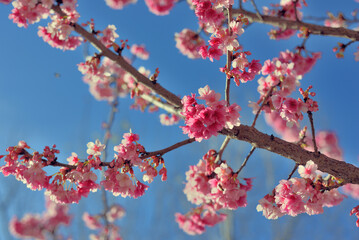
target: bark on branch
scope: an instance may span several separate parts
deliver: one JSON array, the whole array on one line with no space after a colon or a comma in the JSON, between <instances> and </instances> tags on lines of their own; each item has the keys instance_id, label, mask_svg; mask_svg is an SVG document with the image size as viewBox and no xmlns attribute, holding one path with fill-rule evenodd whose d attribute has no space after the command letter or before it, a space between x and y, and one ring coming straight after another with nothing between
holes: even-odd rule
<instances>
[{"instance_id":1,"label":"bark on branch","mask_svg":"<svg viewBox=\"0 0 359 240\"><path fill-rule=\"evenodd\" d=\"M222 134L241 141L245 141L257 148L261 148L293 160L300 165L305 165L307 161L311 160L317 164L319 170L325 172L342 179L347 183L359 184L359 168L358 168L351 164L328 157L323 154L318 155L314 152L307 151L296 144L285 141L272 135L268 135L257 130L257 129L245 125L241 125L230 130L224 129L220 132Z\"/></svg>"},{"instance_id":2,"label":"bark on branch","mask_svg":"<svg viewBox=\"0 0 359 240\"><path fill-rule=\"evenodd\" d=\"M352 40L359 41L359 32L354 30L348 29L342 27L338 28L329 27L313 24L286 19L282 17L270 16L266 15L262 15L262 20L256 13L244 10L245 9L232 9L233 17L241 14L250 19L251 21L261 23L267 24L278 27L289 29L293 29L298 30L302 27L307 28L311 34L318 35L322 35L333 36L351 39Z\"/></svg>"}]
</instances>

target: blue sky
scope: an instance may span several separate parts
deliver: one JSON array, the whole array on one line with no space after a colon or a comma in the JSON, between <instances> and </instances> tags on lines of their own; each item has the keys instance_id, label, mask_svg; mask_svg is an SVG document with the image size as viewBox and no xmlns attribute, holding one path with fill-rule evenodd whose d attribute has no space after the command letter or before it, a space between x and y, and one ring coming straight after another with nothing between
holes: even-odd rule
<instances>
[{"instance_id":1,"label":"blue sky","mask_svg":"<svg viewBox=\"0 0 359 240\"><path fill-rule=\"evenodd\" d=\"M0 19L2 30L0 41L0 134L0 154L4 154L6 147L17 144L18 140L25 140L34 149L41 150L44 146L56 144L61 152L58 158L64 161L73 151L84 157L87 142L103 138L102 122L106 121L110 108L106 102L99 102L93 99L76 65L84 60L83 48L66 52L54 49L37 36L37 25L30 26L26 29L19 28L7 18L12 6L0 5ZM224 60L212 63L207 60L189 60L175 48L174 33L186 28L197 30L196 17L184 1L177 4L170 15L159 17L150 13L143 1L127 7L122 11L109 9L103 1L80 1L78 10L81 15L80 21L85 22L91 18L95 19L96 28L103 29L109 24L115 24L121 39L128 39L130 44L145 44L150 53L150 59L146 61L136 60L135 66L144 66L152 71L159 66L160 72L159 81L163 86L181 96L196 93L198 88L208 84L219 93L224 93L224 75L217 70L224 65ZM270 191L282 178L286 178L294 163L264 151L256 151L243 174L246 177L255 177L254 190L249 193L249 207L235 211L232 223L226 223L233 228L234 239L278 239L278 234L284 234L288 228L293 230L293 239L337 239L353 239L359 236L354 217L348 217L350 209L359 203L349 198L341 206L327 210L323 215L311 217L303 215L297 218L285 217L276 222L267 220L255 211L258 200ZM350 41L332 37L311 36L307 43L307 50L322 52L322 57L302 81L303 87L313 84L320 111L314 114L316 130L331 130L336 132L346 161L357 164L359 154L358 95L359 84L358 79L359 69L353 55L358 44L352 44L345 53L345 59L336 59L331 49L340 41L345 43ZM144 197L136 200L111 197L110 201L122 203L128 214L119 224L124 239L191 239L179 229L174 221L174 212L186 213L191 207L182 191L186 172L190 164L194 165L209 148L219 148L224 137L220 137L199 143L195 143L165 155L169 176L168 181L163 183L157 179L151 185ZM120 99L119 112L116 116L111 145L118 144L123 133L128 132L129 128L140 135L140 141L149 151L161 149L186 138L178 127L161 127L158 118L159 113L149 114L129 109L130 99ZM7 220L16 213L20 218L25 212L43 212L43 193L31 191L11 177L5 178L0 175L0 239L11 239L6 230ZM262 63L266 60L278 56L279 52L295 48L302 40L294 37L287 41L270 41L267 35L270 26L253 24L239 40L246 50L252 51L253 57ZM236 87L232 83L231 100L242 106L242 123L249 125L254 117L247 105L249 100L256 100L258 96L256 80ZM334 13L341 11L347 16L359 4L349 0L345 1L309 1L304 13L313 16L324 16L328 10ZM224 155L235 170L249 150L249 144L231 141ZM98 192L71 209L74 214L81 213L85 208L94 213L103 210ZM74 218L75 223L66 234L73 234L75 239L87 239L84 234L85 230L78 215ZM221 239L220 227L209 230L198 239ZM272 133L261 117L256 127L267 133ZM259 6L269 1L256 1ZM305 231L314 226L310 233Z\"/></svg>"}]
</instances>

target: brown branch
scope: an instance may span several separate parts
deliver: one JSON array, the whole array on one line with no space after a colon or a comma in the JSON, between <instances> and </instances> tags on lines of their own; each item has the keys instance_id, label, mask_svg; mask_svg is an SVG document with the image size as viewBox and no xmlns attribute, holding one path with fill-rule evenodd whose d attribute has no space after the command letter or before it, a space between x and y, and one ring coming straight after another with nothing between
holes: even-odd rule
<instances>
[{"instance_id":1,"label":"brown branch","mask_svg":"<svg viewBox=\"0 0 359 240\"><path fill-rule=\"evenodd\" d=\"M238 140L250 143L257 148L264 149L277 154L294 161L300 165L305 165L308 160L311 160L318 165L319 170L330 174L338 178L343 179L345 183L359 184L359 168L358 168L351 164L328 157L322 154L318 155L315 153L303 149L295 143L291 143L276 137L263 133L252 127L244 125L240 125L239 127L235 127L231 130L225 129L221 130L220 133Z\"/></svg>"},{"instance_id":2,"label":"brown branch","mask_svg":"<svg viewBox=\"0 0 359 240\"><path fill-rule=\"evenodd\" d=\"M298 30L303 27L307 28L311 34L318 35L322 35L333 36L351 39L359 42L359 32L354 30L347 29L342 27L338 28L328 27L320 25L313 24L286 19L281 17L262 15L262 19L259 18L256 13L244 10L245 9L233 9L233 15L237 15L241 14L255 22L267 24L278 27L289 29L293 29Z\"/></svg>"},{"instance_id":3,"label":"brown branch","mask_svg":"<svg viewBox=\"0 0 359 240\"><path fill-rule=\"evenodd\" d=\"M99 51L101 56L105 56L115 62L120 66L126 71L132 75L137 82L142 84L158 94L162 97L167 101L172 104L176 107L182 107L181 99L169 91L164 88L159 84L152 81L139 72L139 71L126 61L122 56L118 55L109 49L104 46L96 37L96 36L86 30L77 23L70 24L73 26L75 31L82 36L94 46ZM65 17L66 15L59 6L53 6L52 9L61 16Z\"/></svg>"}]
</instances>

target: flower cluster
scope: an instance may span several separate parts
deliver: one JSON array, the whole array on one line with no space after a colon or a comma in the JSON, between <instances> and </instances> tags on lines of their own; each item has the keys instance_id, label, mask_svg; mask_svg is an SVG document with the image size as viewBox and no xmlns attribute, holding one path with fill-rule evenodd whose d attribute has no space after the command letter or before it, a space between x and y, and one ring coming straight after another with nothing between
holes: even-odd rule
<instances>
[{"instance_id":1,"label":"flower cluster","mask_svg":"<svg viewBox=\"0 0 359 240\"><path fill-rule=\"evenodd\" d=\"M122 143L114 147L115 154L114 159L110 164L108 169L104 173L105 178L100 184L107 190L113 193L114 196L130 197L137 198L143 195L146 190L147 190L148 186L137 180L134 174L134 167L138 167L141 172L145 172L143 175L143 181L150 183L152 182L154 177L161 175L164 182L167 178L167 171L164 165L164 160L158 157L144 158L140 158L139 155L145 153L143 146L137 143L140 137L136 134L130 133L126 133L123 137ZM158 173L157 169L161 164L163 165L160 171Z\"/></svg>"},{"instance_id":2,"label":"flower cluster","mask_svg":"<svg viewBox=\"0 0 359 240\"><path fill-rule=\"evenodd\" d=\"M99 37L100 42L106 46L108 48L112 46L116 39L117 38L120 36L115 32L116 28L114 25L108 25L105 29L98 33L97 36L100 33L103 35Z\"/></svg>"},{"instance_id":3,"label":"flower cluster","mask_svg":"<svg viewBox=\"0 0 359 240\"><path fill-rule=\"evenodd\" d=\"M301 20L302 18L302 14L299 10L302 8L302 4L307 7L305 0L291 1L293 0L281 0L280 4L273 4L271 5L275 8L271 9L267 8L269 7L263 7L263 13L266 15L281 17L291 20ZM279 40L280 39L287 39L294 35L297 31L293 29L289 29L279 28L277 29L272 29L269 33L270 38Z\"/></svg>"},{"instance_id":4,"label":"flower cluster","mask_svg":"<svg viewBox=\"0 0 359 240\"><path fill-rule=\"evenodd\" d=\"M231 129L235 126L239 126L240 124L239 118L240 116L238 112L242 109L237 104L233 104L227 107L224 100L219 101L221 95L210 89L208 85L198 90L200 95L197 99L205 100L207 107L205 105L197 103L195 94L183 97L182 101L183 107L182 115L185 117L185 122L186 126L181 127L184 134L188 134L188 136L196 138L196 141L202 141L202 139L208 139L213 135L217 136L219 131L225 127Z\"/></svg>"},{"instance_id":5,"label":"flower cluster","mask_svg":"<svg viewBox=\"0 0 359 240\"><path fill-rule=\"evenodd\" d=\"M175 214L175 218L177 223L178 223L180 228L188 234L191 235L198 235L204 233L206 225L207 226L213 226L225 220L226 219L226 215L222 213L217 214L213 207L209 205L205 205L204 207L199 207L194 209L190 212L185 215L178 213Z\"/></svg>"},{"instance_id":6,"label":"flower cluster","mask_svg":"<svg viewBox=\"0 0 359 240\"><path fill-rule=\"evenodd\" d=\"M226 73L228 79L233 78L237 86L239 86L240 82L245 83L245 82L253 80L255 77L260 71L262 67L262 66L259 62L259 60L252 60L250 63L246 57L252 54L248 51L243 51L242 47L239 47L235 49L237 51L233 53L232 69L228 69L228 67L227 66L223 68L220 69L221 71Z\"/></svg>"},{"instance_id":7,"label":"flower cluster","mask_svg":"<svg viewBox=\"0 0 359 240\"><path fill-rule=\"evenodd\" d=\"M199 22L200 25L209 30L209 31L221 26L222 23L225 18L223 11L223 9L224 5L229 6L229 5L233 5L233 0L218 1L202 0L192 0L192 3L195 8L195 13L198 18ZM220 3L222 2L223 4Z\"/></svg>"},{"instance_id":8,"label":"flower cluster","mask_svg":"<svg viewBox=\"0 0 359 240\"><path fill-rule=\"evenodd\" d=\"M170 116L166 114L161 114L160 117L160 121L162 125L169 126L173 125L178 123L180 119L181 118L174 114L170 114L172 115Z\"/></svg>"},{"instance_id":9,"label":"flower cluster","mask_svg":"<svg viewBox=\"0 0 359 240\"><path fill-rule=\"evenodd\" d=\"M180 51L181 53L191 59L195 59L201 57L199 53L198 52L199 48L205 45L205 41L199 36L199 34L189 29L183 29L180 33L176 33L175 36L176 46Z\"/></svg>"},{"instance_id":10,"label":"flower cluster","mask_svg":"<svg viewBox=\"0 0 359 240\"><path fill-rule=\"evenodd\" d=\"M12 19L14 23L15 23L19 26L17 27L28 27L29 24L33 24L40 21L41 19L45 19L49 16L50 12L50 10L54 2L54 0L45 1L40 4L39 5L37 0L26 1L16 0L11 3L12 4L14 8L9 16L9 19Z\"/></svg>"},{"instance_id":11,"label":"flower cluster","mask_svg":"<svg viewBox=\"0 0 359 240\"><path fill-rule=\"evenodd\" d=\"M98 141L88 143L87 150L88 158L83 162L79 161L77 154L73 153L68 159L69 164L58 163L56 155L59 151L53 145L53 148L45 147L43 153L35 152L32 155L25 150L30 147L24 141L20 141L18 145L7 149L8 153L5 157L6 164L0 167L0 171L6 176L10 175L14 175L16 179L23 182L32 190L39 190L46 189L45 194L49 196L51 200L61 203L78 203L82 197L87 197L90 192L95 192L101 186L96 183L97 177L93 170L101 169L105 166L109 168L105 172L105 179L99 183L106 189L110 191L116 196L121 195L124 197L130 196L136 198L143 195L145 191L148 187L135 178L134 171L134 167L138 166L143 173L143 181L152 182L154 177L161 175L162 182L167 179L167 171L164 165L164 160L159 157L139 157L140 154L145 154L144 147L136 142L139 138L138 135L131 133L125 133L122 143L114 148L116 153L114 160L110 163L105 163L101 161L100 156L105 146ZM60 171L50 176L47 175L43 168L50 165L57 166L62 166ZM157 168L161 165L163 165L158 173Z\"/></svg>"},{"instance_id":12,"label":"flower cluster","mask_svg":"<svg viewBox=\"0 0 359 240\"><path fill-rule=\"evenodd\" d=\"M125 216L125 211L120 205L114 204L109 209L105 214L90 215L89 213L85 212L82 217L83 220L86 226L90 229L99 231L95 234L90 234L89 238L92 239L105 239L103 238L111 239L115 240L122 239L119 234L118 231L118 227L113 223L117 220L120 219ZM105 217L108 222L108 225L106 225L102 224L100 220L104 218Z\"/></svg>"},{"instance_id":13,"label":"flower cluster","mask_svg":"<svg viewBox=\"0 0 359 240\"><path fill-rule=\"evenodd\" d=\"M245 31L242 27L245 22L246 24L248 20L239 16L236 20L232 20L228 28L224 28L220 26L213 25L211 29L205 29L213 33L209 41L209 46L200 46L199 53L203 59L209 58L212 62L214 59L219 60L220 57L228 51L235 51L239 49L241 50L240 46L236 38L241 35Z\"/></svg>"},{"instance_id":14,"label":"flower cluster","mask_svg":"<svg viewBox=\"0 0 359 240\"><path fill-rule=\"evenodd\" d=\"M135 56L143 60L147 60L149 57L149 53L146 49L144 45L141 45L133 44L131 48L131 53Z\"/></svg>"},{"instance_id":15,"label":"flower cluster","mask_svg":"<svg viewBox=\"0 0 359 240\"><path fill-rule=\"evenodd\" d=\"M174 4L178 1L176 0L145 0L145 2L148 7L150 11L156 15L168 15L170 11L174 6Z\"/></svg>"},{"instance_id":16,"label":"flower cluster","mask_svg":"<svg viewBox=\"0 0 359 240\"><path fill-rule=\"evenodd\" d=\"M113 101L117 96L124 97L130 94L131 98L135 98L135 103L130 107L142 110L143 111L148 107L150 111L156 111L158 108L148 102L140 97L143 94L151 95L152 91L143 85L139 83L127 72L120 67L115 62L105 57L96 56L92 57L88 57L86 62L78 64L79 71L84 75L83 79L85 83L89 84L89 92L98 100L102 100ZM139 72L148 77L150 75L149 71L142 67L139 67ZM129 62L131 60L125 59Z\"/></svg>"},{"instance_id":17,"label":"flower cluster","mask_svg":"<svg viewBox=\"0 0 359 240\"><path fill-rule=\"evenodd\" d=\"M46 27L39 26L38 35L43 38L44 41L48 43L53 47L65 50L74 50L81 44L82 38L78 36L74 36L70 35L73 30L72 23L77 21L79 15L76 10L76 0L62 0L61 9L68 17L62 17L53 11L50 11L54 5L54 0L39 1L35 0L27 1L17 0L12 2L14 8L9 16L10 19L20 27L26 27L30 24L36 23L42 19L46 19L50 16L51 20Z\"/></svg>"},{"instance_id":18,"label":"flower cluster","mask_svg":"<svg viewBox=\"0 0 359 240\"><path fill-rule=\"evenodd\" d=\"M42 240L49 239L50 237L59 226L64 225L69 225L71 221L71 217L68 213L68 206L61 204L57 204L46 198L46 211L42 215L36 214L27 214L20 220L15 217L10 221L9 225L9 229L11 234L18 238L33 238L38 240Z\"/></svg>"},{"instance_id":19,"label":"flower cluster","mask_svg":"<svg viewBox=\"0 0 359 240\"><path fill-rule=\"evenodd\" d=\"M302 213L306 213L309 215L313 215L323 213L323 207L331 207L340 204L345 196L339 193L339 191L335 188L330 190L326 190L326 187L333 186L337 183L334 181L328 181L326 184L321 177L316 174L317 166L314 162L310 160L305 165L298 168L299 173L302 178L292 178L288 180L281 180L279 185L274 189L272 194L269 194L259 201L257 208L258 213L262 211L264 216L268 219L276 219L284 215L295 216Z\"/></svg>"},{"instance_id":20,"label":"flower cluster","mask_svg":"<svg viewBox=\"0 0 359 240\"><path fill-rule=\"evenodd\" d=\"M105 0L106 4L110 7L114 9L121 9L126 6L130 4L133 4L137 2L137 0Z\"/></svg>"},{"instance_id":21,"label":"flower cluster","mask_svg":"<svg viewBox=\"0 0 359 240\"><path fill-rule=\"evenodd\" d=\"M301 84L299 81L306 72L307 74L320 56L320 53L313 53L311 57L303 57L300 51L295 53L287 51L285 52L281 52L279 58L275 58L271 60L266 60L261 70L263 75L269 75L266 77L261 77L258 81L259 85L257 90L260 94L260 99L255 103L249 105L255 109L259 109L259 105L266 97L269 93L269 97L263 108L266 114L276 112L285 120L288 127L292 127L294 125L299 126L299 120L303 120L303 116L302 112L313 111L313 112L318 110L318 104L309 97L311 96L315 96L315 92L308 92L312 88L311 86L305 91L299 89L304 99L295 99L288 96L295 91L297 86Z\"/></svg>"},{"instance_id":22,"label":"flower cluster","mask_svg":"<svg viewBox=\"0 0 359 240\"><path fill-rule=\"evenodd\" d=\"M355 215L358 219L356 222L356 226L359 227L359 205L355 207L351 210L350 215L351 217L354 213Z\"/></svg>"},{"instance_id":23,"label":"flower cluster","mask_svg":"<svg viewBox=\"0 0 359 240\"><path fill-rule=\"evenodd\" d=\"M190 170L186 172L186 178L187 182L184 191L188 199L192 204L201 205L184 216L180 214L176 214L176 220L184 231L190 234L200 234L204 232L204 227L207 225L212 226L225 219L225 215L215 213L221 209L228 209L233 210L247 205L247 193L252 187L252 180L248 178L244 178L245 184L241 183L236 173L223 161L216 161L217 153L213 150L209 150L196 166L190 166Z\"/></svg>"}]
</instances>

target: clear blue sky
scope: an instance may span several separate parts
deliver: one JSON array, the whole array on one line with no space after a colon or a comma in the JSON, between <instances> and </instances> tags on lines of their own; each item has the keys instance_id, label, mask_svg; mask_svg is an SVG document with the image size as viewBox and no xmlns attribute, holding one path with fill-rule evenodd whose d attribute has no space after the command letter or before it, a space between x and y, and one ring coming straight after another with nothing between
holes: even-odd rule
<instances>
[{"instance_id":1,"label":"clear blue sky","mask_svg":"<svg viewBox=\"0 0 359 240\"><path fill-rule=\"evenodd\" d=\"M84 157L87 142L102 138L101 122L106 121L110 108L106 102L95 101L89 92L76 65L84 60L83 47L73 51L64 52L52 48L37 36L37 25L32 25L27 29L19 28L7 18L12 6L0 5L0 18L2 32L0 40L0 154L4 154L6 147L17 144L18 140L25 140L34 149L41 150L44 146L56 144L62 153L58 157L64 161L73 151ZM224 61L212 63L207 60L189 60L175 48L174 33L186 28L197 30L195 15L184 1L180 2L168 16L159 17L150 13L143 0L120 11L111 9L102 1L80 1L78 10L81 15L80 21L84 22L94 18L97 29L103 29L109 24L115 24L121 39L128 39L130 44L145 44L150 53L149 61L136 61L135 66L143 66L153 71L159 66L160 72L159 83L181 96L192 93L197 93L197 89L208 84L217 91L224 93L224 75L217 70L224 65ZM359 203L349 198L341 206L326 210L323 215L311 217L304 215L297 218L285 217L276 222L267 220L255 211L258 200L270 191L282 178L286 178L294 163L264 151L256 151L244 172L245 177L255 177L254 190L249 193L249 207L234 212L233 225L234 239L278 239L278 234L285 234L286 229L293 229L293 239L354 239L359 237L359 230L355 228L355 217L348 217L350 209ZM348 42L340 38L312 36L306 44L309 51L322 51L322 57L315 66L302 80L303 87L314 85L320 110L314 116L317 130L331 130L336 132L346 161L357 164L359 154L358 95L359 84L358 80L359 68L353 54L358 44L349 46L343 59L336 59L331 50L338 41ZM154 181L145 196L140 199L111 198L110 202L119 202L127 209L127 216L119 222L123 239L191 239L179 229L174 220L174 212L187 212L191 207L182 191L185 174L190 164L196 164L199 158L210 148L219 148L223 137L219 137L200 143L195 143L164 156L169 174L168 182ZM161 127L158 118L159 113L150 114L128 109L131 99L120 99L119 111L114 126L112 145L118 144L123 133L131 129L140 135L140 141L149 151L161 149L186 138L178 127ZM7 232L7 220L16 213L19 218L26 212L43 212L43 193L33 192L12 178L0 176L0 239L11 239ZM287 41L271 41L266 34L271 27L253 24L238 41L262 63L267 59L275 57L282 51L295 48L302 40L295 37ZM343 1L308 1L309 8L304 9L304 14L315 16L325 16L327 10L336 13L341 10L347 16L354 8L359 8L359 4L351 0ZM258 99L256 80L231 89L232 99L242 106L242 123L249 124L254 117L247 105L248 101ZM249 144L232 141L224 156L235 170L248 152ZM93 214L103 210L98 192L71 209L74 214L90 209ZM77 214L74 219L74 224L66 234L72 234L75 239L87 239L83 233L87 231ZM220 239L220 229L217 227L209 230L198 239ZM266 127L264 120L260 119L257 127L268 134L273 131ZM259 6L269 1L256 1ZM55 73L60 73L60 77L55 77Z\"/></svg>"}]
</instances>

